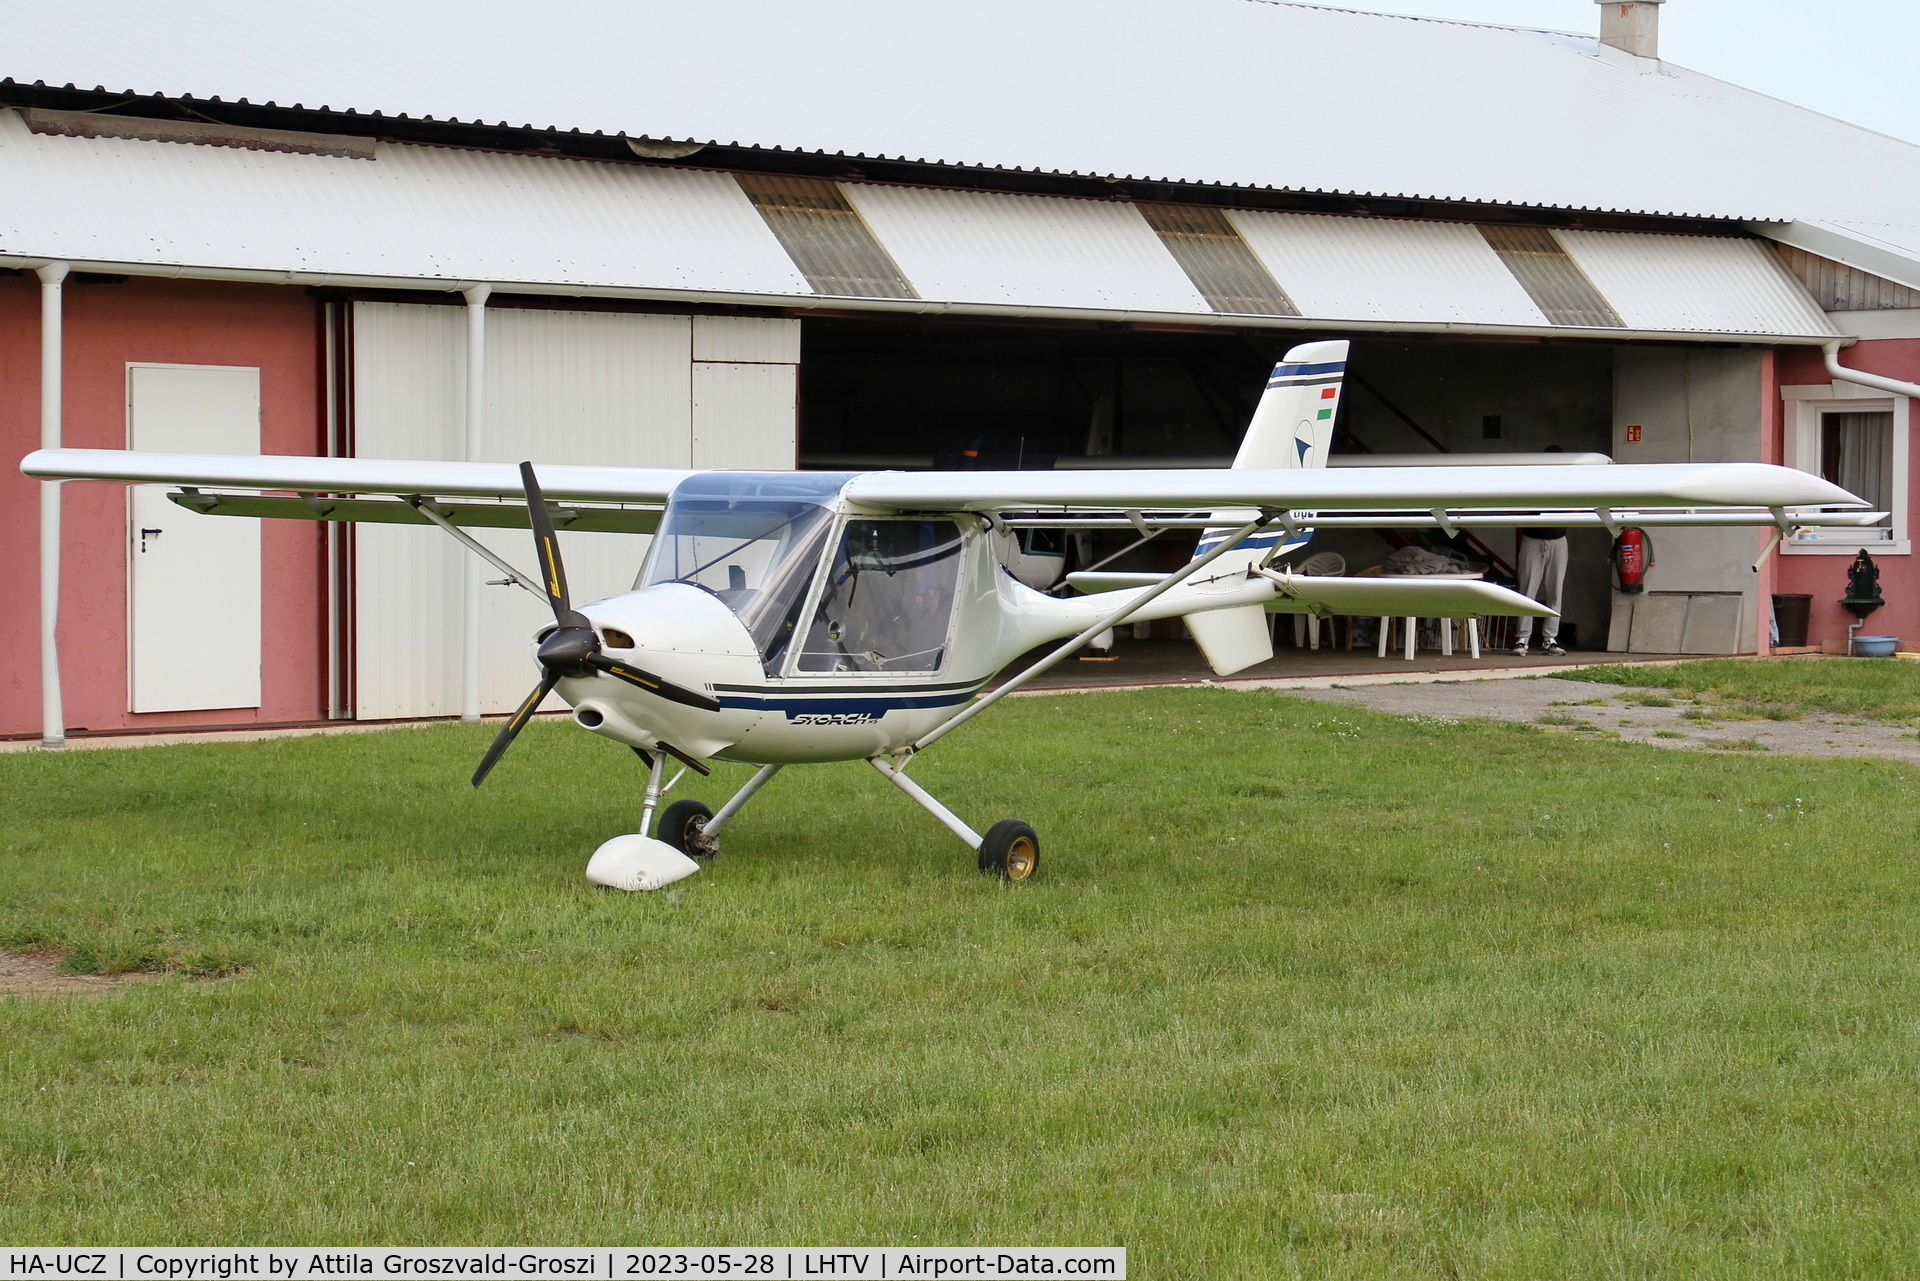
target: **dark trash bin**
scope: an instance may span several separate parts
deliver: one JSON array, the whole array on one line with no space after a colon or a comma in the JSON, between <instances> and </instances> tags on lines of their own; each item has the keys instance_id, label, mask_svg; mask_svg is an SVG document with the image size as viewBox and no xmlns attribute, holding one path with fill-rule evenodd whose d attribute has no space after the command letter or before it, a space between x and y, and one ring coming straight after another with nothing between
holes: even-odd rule
<instances>
[{"instance_id":1,"label":"dark trash bin","mask_svg":"<svg viewBox=\"0 0 1920 1281\"><path fill-rule=\"evenodd\" d=\"M1776 594L1771 597L1778 634L1777 644L1782 647L1803 647L1807 645L1807 640L1810 608L1812 598L1811 594Z\"/></svg>"}]
</instances>

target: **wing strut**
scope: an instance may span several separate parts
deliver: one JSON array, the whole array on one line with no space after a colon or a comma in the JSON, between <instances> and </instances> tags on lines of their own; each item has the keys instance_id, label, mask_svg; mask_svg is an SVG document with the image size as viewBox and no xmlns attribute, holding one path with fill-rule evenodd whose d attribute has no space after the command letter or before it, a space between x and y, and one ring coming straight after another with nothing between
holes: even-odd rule
<instances>
[{"instance_id":1,"label":"wing strut","mask_svg":"<svg viewBox=\"0 0 1920 1281\"><path fill-rule=\"evenodd\" d=\"M1278 523L1278 518L1264 515L1236 530L1205 555L1178 568L1122 607L1066 642L1044 658L982 698L965 707L914 742L909 750L915 752L922 750L997 701L1042 674L1105 630L1119 625L1145 605L1196 574L1200 570L1253 535Z\"/></svg>"},{"instance_id":2,"label":"wing strut","mask_svg":"<svg viewBox=\"0 0 1920 1281\"><path fill-rule=\"evenodd\" d=\"M547 596L525 576L470 535L453 524L440 510L434 500L418 495L403 495L405 502L468 548L506 574L505 584L519 586L544 601Z\"/></svg>"}]
</instances>

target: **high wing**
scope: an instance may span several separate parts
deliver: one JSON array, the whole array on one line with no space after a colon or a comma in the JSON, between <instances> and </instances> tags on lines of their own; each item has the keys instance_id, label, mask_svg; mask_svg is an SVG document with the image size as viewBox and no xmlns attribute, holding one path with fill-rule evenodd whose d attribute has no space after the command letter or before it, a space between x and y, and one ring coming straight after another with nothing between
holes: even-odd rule
<instances>
[{"instance_id":1,"label":"high wing","mask_svg":"<svg viewBox=\"0 0 1920 1281\"><path fill-rule=\"evenodd\" d=\"M189 486L345 494L358 493L492 497L525 502L519 471L513 464L261 455L234 456L178 454L89 449L39 450L23 458L21 469L26 475L44 478L112 480ZM694 472L688 470L542 464L537 467L544 494L551 499L603 502L663 503L676 485Z\"/></svg>"},{"instance_id":2,"label":"high wing","mask_svg":"<svg viewBox=\"0 0 1920 1281\"><path fill-rule=\"evenodd\" d=\"M1269 510L1452 510L1481 508L1584 509L1865 506L1860 499L1836 485L1805 472L1765 463L1537 466L1388 467L1360 469L1249 469L923 473L880 472L860 475L851 481L846 496L861 505L895 511L1033 511L1054 508L1110 510L1248 508Z\"/></svg>"},{"instance_id":3,"label":"high wing","mask_svg":"<svg viewBox=\"0 0 1920 1281\"><path fill-rule=\"evenodd\" d=\"M872 472L851 479L846 496L861 507L891 511L1086 512L1192 511L1244 508L1268 511L1367 512L1366 523L1407 523L1392 513L1420 513L1420 521L1446 523L1452 513L1499 511L1501 515L1464 518L1474 523L1539 523L1527 515L1570 508L1595 514L1601 523L1648 509L1685 509L1672 518L1685 523L1748 523L1713 513L1743 508L1758 523L1774 523L1783 509L1867 506L1842 488L1808 473L1763 463L1630 465L1395 467L1355 469L1227 469L936 473ZM263 455L227 456L64 449L35 451L20 466L29 477L178 484L190 490L177 501L216 514L326 518L311 498L247 499L193 493L201 488L289 491L303 495L453 496L522 502L517 469L510 464ZM660 505L693 470L553 465L538 469L546 492L555 501ZM404 505L344 507L332 519L422 519ZM481 512L453 523L518 523ZM1869 516L1850 512L1815 523L1854 524ZM606 517L605 528L641 528Z\"/></svg>"}]
</instances>

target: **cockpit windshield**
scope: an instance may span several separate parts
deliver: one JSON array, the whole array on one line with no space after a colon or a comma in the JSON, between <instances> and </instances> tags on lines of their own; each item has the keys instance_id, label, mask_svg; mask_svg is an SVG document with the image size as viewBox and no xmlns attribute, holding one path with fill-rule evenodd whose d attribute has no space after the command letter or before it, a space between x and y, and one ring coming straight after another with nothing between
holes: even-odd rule
<instances>
[{"instance_id":1,"label":"cockpit windshield","mask_svg":"<svg viewBox=\"0 0 1920 1281\"><path fill-rule=\"evenodd\" d=\"M852 475L840 473L778 473L708 472L689 477L674 490L636 586L681 582L708 590L730 607L752 634L770 671L785 654L832 522L832 503Z\"/></svg>"}]
</instances>

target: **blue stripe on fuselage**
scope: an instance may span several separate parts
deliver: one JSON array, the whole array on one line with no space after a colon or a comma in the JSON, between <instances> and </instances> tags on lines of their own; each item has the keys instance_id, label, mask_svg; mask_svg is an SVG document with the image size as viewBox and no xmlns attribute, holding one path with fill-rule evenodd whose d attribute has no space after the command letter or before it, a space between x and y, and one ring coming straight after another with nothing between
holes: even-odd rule
<instances>
[{"instance_id":1,"label":"blue stripe on fuselage","mask_svg":"<svg viewBox=\"0 0 1920 1281\"><path fill-rule=\"evenodd\" d=\"M977 690L978 686L914 696L895 693L863 695L852 691L832 690L777 692L770 691L764 695L721 695L718 700L723 708L784 712L790 720L797 715L867 713L877 716L893 711L954 706L971 700Z\"/></svg>"}]
</instances>

